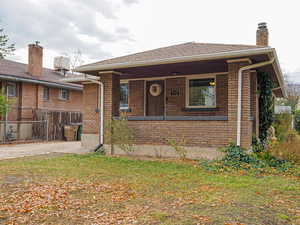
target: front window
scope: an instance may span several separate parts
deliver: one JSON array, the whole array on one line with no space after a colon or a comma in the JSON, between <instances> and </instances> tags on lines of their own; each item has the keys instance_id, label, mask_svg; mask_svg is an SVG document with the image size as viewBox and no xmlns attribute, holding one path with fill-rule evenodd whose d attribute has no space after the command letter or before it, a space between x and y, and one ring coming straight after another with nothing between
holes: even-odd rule
<instances>
[{"instance_id":1,"label":"front window","mask_svg":"<svg viewBox=\"0 0 300 225\"><path fill-rule=\"evenodd\" d=\"M16 97L17 95L17 87L16 83L8 83L7 86L7 96L10 97Z\"/></svg>"},{"instance_id":2,"label":"front window","mask_svg":"<svg viewBox=\"0 0 300 225\"><path fill-rule=\"evenodd\" d=\"M68 100L69 98L69 90L65 89L60 89L59 96L60 99L63 100Z\"/></svg>"},{"instance_id":3,"label":"front window","mask_svg":"<svg viewBox=\"0 0 300 225\"><path fill-rule=\"evenodd\" d=\"M188 82L188 107L201 107L206 108L211 107L215 107L216 103L215 84L215 78L207 78L205 79L189 79Z\"/></svg>"},{"instance_id":4,"label":"front window","mask_svg":"<svg viewBox=\"0 0 300 225\"><path fill-rule=\"evenodd\" d=\"M127 109L128 107L128 98L129 90L128 83L121 83L120 86L120 108L123 109Z\"/></svg>"}]
</instances>

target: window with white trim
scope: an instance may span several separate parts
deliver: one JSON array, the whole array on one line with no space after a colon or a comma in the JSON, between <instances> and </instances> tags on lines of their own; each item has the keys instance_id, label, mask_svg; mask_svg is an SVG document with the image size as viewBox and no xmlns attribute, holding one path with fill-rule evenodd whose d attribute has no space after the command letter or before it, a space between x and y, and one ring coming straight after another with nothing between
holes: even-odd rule
<instances>
[{"instance_id":1,"label":"window with white trim","mask_svg":"<svg viewBox=\"0 0 300 225\"><path fill-rule=\"evenodd\" d=\"M49 100L49 87L43 87L43 100Z\"/></svg>"},{"instance_id":2,"label":"window with white trim","mask_svg":"<svg viewBox=\"0 0 300 225\"><path fill-rule=\"evenodd\" d=\"M216 91L215 87L216 85L215 78L198 78L196 79L188 79L187 82L188 82L187 87L187 107L198 108L207 108L216 107Z\"/></svg>"},{"instance_id":3,"label":"window with white trim","mask_svg":"<svg viewBox=\"0 0 300 225\"><path fill-rule=\"evenodd\" d=\"M59 99L64 100L68 100L69 98L69 90L67 89L60 89L59 95Z\"/></svg>"},{"instance_id":4,"label":"window with white trim","mask_svg":"<svg viewBox=\"0 0 300 225\"><path fill-rule=\"evenodd\" d=\"M128 103L129 89L128 83L120 83L120 109L128 109L129 105Z\"/></svg>"},{"instance_id":5,"label":"window with white trim","mask_svg":"<svg viewBox=\"0 0 300 225\"><path fill-rule=\"evenodd\" d=\"M10 82L8 83L7 84L7 96L10 97L16 97L17 95L17 84L15 83Z\"/></svg>"}]
</instances>

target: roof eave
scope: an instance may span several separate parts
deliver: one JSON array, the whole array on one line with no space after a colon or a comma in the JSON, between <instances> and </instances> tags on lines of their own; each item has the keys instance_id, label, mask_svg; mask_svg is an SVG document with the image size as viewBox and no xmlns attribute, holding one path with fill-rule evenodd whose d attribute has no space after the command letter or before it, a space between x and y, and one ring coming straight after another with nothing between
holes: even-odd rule
<instances>
[{"instance_id":1,"label":"roof eave","mask_svg":"<svg viewBox=\"0 0 300 225\"><path fill-rule=\"evenodd\" d=\"M33 79L16 76L12 75L4 74L0 74L0 79L12 81L21 82L32 83L39 84L51 87L62 88L70 89L71 90L82 91L82 87L78 87L68 84L64 84L55 82L40 80Z\"/></svg>"},{"instance_id":2,"label":"roof eave","mask_svg":"<svg viewBox=\"0 0 300 225\"><path fill-rule=\"evenodd\" d=\"M284 87L284 81L282 72L277 55L276 50L270 47L266 47L264 48L259 48L242 50L234 51L223 52L217 53L205 54L190 56L176 57L164 59L151 60L134 62L122 63L111 64L101 65L89 65L77 67L74 71L81 72L99 71L112 70L130 68L134 67L147 66L176 63L189 62L207 60L212 60L226 58L244 57L253 55L266 54L272 54L275 58L275 62L272 64L281 88L283 96L285 97L287 96L286 91Z\"/></svg>"},{"instance_id":3,"label":"roof eave","mask_svg":"<svg viewBox=\"0 0 300 225\"><path fill-rule=\"evenodd\" d=\"M272 48L268 47L264 48L259 48L243 50L236 51L232 51L216 53L196 55L191 56L175 57L163 59L151 60L141 61L135 62L117 63L113 64L97 65L89 65L77 67L75 70L78 72L99 71L104 70L122 69L127 68L145 66L157 65L164 64L168 64L186 62L217 59L238 57L247 56L255 54L264 54L272 52Z\"/></svg>"},{"instance_id":4,"label":"roof eave","mask_svg":"<svg viewBox=\"0 0 300 225\"><path fill-rule=\"evenodd\" d=\"M81 84L87 82L89 82L91 80L96 80L94 81L100 80L100 78L95 76L84 74L82 75L81 75L77 77L72 77L62 78L61 80L62 82L71 83Z\"/></svg>"}]
</instances>

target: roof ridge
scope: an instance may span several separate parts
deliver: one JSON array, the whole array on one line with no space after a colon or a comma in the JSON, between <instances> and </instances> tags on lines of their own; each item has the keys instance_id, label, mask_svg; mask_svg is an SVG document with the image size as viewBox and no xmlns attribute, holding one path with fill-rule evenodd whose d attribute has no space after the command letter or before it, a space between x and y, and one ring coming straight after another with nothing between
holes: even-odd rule
<instances>
[{"instance_id":1,"label":"roof ridge","mask_svg":"<svg viewBox=\"0 0 300 225\"><path fill-rule=\"evenodd\" d=\"M13 63L20 64L26 66L28 65L28 63L24 63L9 59L0 59L1 60L7 61ZM56 72L56 70L50 68L44 67L41 68L44 70L49 70L53 72Z\"/></svg>"},{"instance_id":2,"label":"roof ridge","mask_svg":"<svg viewBox=\"0 0 300 225\"><path fill-rule=\"evenodd\" d=\"M194 43L196 42L187 42L179 44L178 44L166 46L153 49L151 49L143 51L130 54L120 56L111 58L98 61L93 63L83 65L86 66L99 63L102 62L103 62L113 59L117 59L130 56L138 55L140 54L149 52L159 50L165 49L173 47L180 46L188 44Z\"/></svg>"},{"instance_id":3,"label":"roof ridge","mask_svg":"<svg viewBox=\"0 0 300 225\"><path fill-rule=\"evenodd\" d=\"M234 47L251 47L251 48L255 47L260 48L265 46L252 45L238 44L234 44L214 43L204 43L192 41L189 42L185 42L180 44L171 45L157 48L143 51L134 53L132 54L124 55L116 57L106 59L83 65L84 67L87 66L94 65L100 63L108 63L112 60L116 60L121 59L125 57L133 57L149 53L153 52L154 53L158 51L163 51L167 50L171 48L181 47L186 45L189 46L195 46L195 47L200 45L203 46L207 45L208 47L211 46L215 46Z\"/></svg>"},{"instance_id":4,"label":"roof ridge","mask_svg":"<svg viewBox=\"0 0 300 225\"><path fill-rule=\"evenodd\" d=\"M192 42L196 44L207 45L213 45L228 46L243 46L247 47L245 46L253 47L257 46L258 47L263 47L265 46L255 45L237 44L232 44L218 43L214 43L198 42Z\"/></svg>"}]
</instances>

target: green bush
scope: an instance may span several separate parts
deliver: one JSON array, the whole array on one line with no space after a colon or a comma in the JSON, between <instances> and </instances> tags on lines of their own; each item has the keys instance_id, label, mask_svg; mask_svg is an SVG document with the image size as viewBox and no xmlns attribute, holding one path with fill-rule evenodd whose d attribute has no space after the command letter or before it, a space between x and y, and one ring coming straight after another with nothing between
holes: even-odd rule
<instances>
[{"instance_id":1,"label":"green bush","mask_svg":"<svg viewBox=\"0 0 300 225\"><path fill-rule=\"evenodd\" d=\"M278 141L285 141L287 138L288 131L292 129L291 125L292 123L292 115L288 113L283 113L281 114L277 114L275 117L275 119L273 125L275 129L275 134Z\"/></svg>"},{"instance_id":2,"label":"green bush","mask_svg":"<svg viewBox=\"0 0 300 225\"><path fill-rule=\"evenodd\" d=\"M233 144L220 150L226 154L221 160L207 161L200 164L206 169L212 171L220 171L243 170L252 170L261 172L272 168L277 170L281 172L286 171L292 168L292 164L287 161L283 159L279 159L271 155L267 152L255 153L249 153L243 149Z\"/></svg>"},{"instance_id":3,"label":"green bush","mask_svg":"<svg viewBox=\"0 0 300 225\"><path fill-rule=\"evenodd\" d=\"M106 126L106 138L111 141L110 142L112 146L115 145L119 146L120 148L121 149L127 153L133 152L134 151L133 147L135 138L135 133L134 129L129 127L127 119L124 117L122 117L118 120L113 120L109 123Z\"/></svg>"},{"instance_id":4,"label":"green bush","mask_svg":"<svg viewBox=\"0 0 300 225\"><path fill-rule=\"evenodd\" d=\"M294 115L294 119L295 127L296 131L300 134L300 110L296 110Z\"/></svg>"},{"instance_id":5,"label":"green bush","mask_svg":"<svg viewBox=\"0 0 300 225\"><path fill-rule=\"evenodd\" d=\"M186 159L187 151L187 150L184 146L186 145L187 141L183 136L181 139L182 140L173 139L169 138L168 140L167 138L167 143L172 147L177 155L182 159Z\"/></svg>"}]
</instances>

